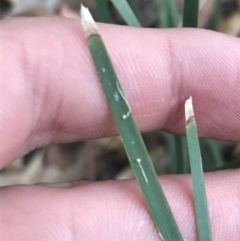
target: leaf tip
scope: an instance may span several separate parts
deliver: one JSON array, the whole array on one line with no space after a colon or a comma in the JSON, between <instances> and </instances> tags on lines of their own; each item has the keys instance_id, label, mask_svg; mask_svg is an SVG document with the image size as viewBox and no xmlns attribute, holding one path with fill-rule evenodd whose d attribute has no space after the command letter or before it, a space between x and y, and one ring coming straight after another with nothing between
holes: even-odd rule
<instances>
[{"instance_id":1,"label":"leaf tip","mask_svg":"<svg viewBox=\"0 0 240 241\"><path fill-rule=\"evenodd\" d=\"M81 22L85 33L87 37L88 38L94 35L98 35L98 31L97 26L88 8L81 4L80 14L81 18Z\"/></svg>"},{"instance_id":2,"label":"leaf tip","mask_svg":"<svg viewBox=\"0 0 240 241\"><path fill-rule=\"evenodd\" d=\"M191 96L186 100L185 105L185 116L186 122L187 122L194 117L194 114L192 102L192 96Z\"/></svg>"}]
</instances>

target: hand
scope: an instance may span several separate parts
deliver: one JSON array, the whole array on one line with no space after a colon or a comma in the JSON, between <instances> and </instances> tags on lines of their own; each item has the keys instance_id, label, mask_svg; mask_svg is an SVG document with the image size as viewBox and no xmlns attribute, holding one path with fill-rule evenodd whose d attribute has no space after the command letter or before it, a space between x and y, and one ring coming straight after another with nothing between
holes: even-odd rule
<instances>
[{"instance_id":1,"label":"hand","mask_svg":"<svg viewBox=\"0 0 240 241\"><path fill-rule=\"evenodd\" d=\"M116 134L116 129L103 93L100 82L96 74L79 20L51 19L14 19L0 22L1 37L0 48L0 93L0 167L35 148L55 142L65 142L95 138ZM240 141L240 39L205 30L183 29L161 30L136 29L106 25L99 25L99 30L103 37L141 131L161 129L177 133L184 134L184 101L192 94L199 134L204 137L235 141ZM159 240L150 217L138 185L135 181L107 181L109 182L84 183L68 187L40 186L21 186L0 188L0 223L1 237L3 241L21 240L47 240L95 240ZM239 227L240 207L239 170L229 170L206 174L206 182L214 240L223 241L228 240L235 241L240 240L240 231ZM197 240L191 181L189 175L161 177L161 182L183 235L188 241Z\"/></svg>"}]
</instances>

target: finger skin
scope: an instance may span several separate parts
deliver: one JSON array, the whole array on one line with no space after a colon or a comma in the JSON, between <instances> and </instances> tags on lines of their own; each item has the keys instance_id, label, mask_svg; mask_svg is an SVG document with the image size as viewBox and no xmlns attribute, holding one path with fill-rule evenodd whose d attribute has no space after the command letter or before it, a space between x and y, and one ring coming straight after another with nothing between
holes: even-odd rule
<instances>
[{"instance_id":1,"label":"finger skin","mask_svg":"<svg viewBox=\"0 0 240 241\"><path fill-rule=\"evenodd\" d=\"M55 142L65 142L95 138L116 134L116 129L93 64L79 20L68 20L54 17L49 25L49 19L41 18L37 19L17 19L0 22L1 39L0 48L0 99L0 140L2 144L0 150L0 167L17 157L22 155L36 147ZM239 109L240 97L240 43L239 39L204 30L185 29L163 30L137 29L107 25L99 25L99 31L102 35L138 124L141 131L147 131L161 129L175 133L185 134L183 109L185 100L192 94L199 134L204 137L236 141L240 141L240 113Z\"/></svg>"},{"instance_id":2,"label":"finger skin","mask_svg":"<svg viewBox=\"0 0 240 241\"><path fill-rule=\"evenodd\" d=\"M106 181L108 182L88 183L63 188L36 186L22 186L6 188L2 188L0 191L1 213L0 217L1 231L1 240L6 241L18 240L19 241L28 241L32 240L39 241L66 241L88 240L109 241L115 240L118 241L126 240L131 241L143 241L147 240L151 241L160 240L152 222L136 181ZM240 240L240 231L239 227L240 207L239 170L234 171L222 171L206 175L206 183L212 229L213 231L213 240L222 241L228 240L235 241ZM183 236L188 241L196 241L197 239L193 201L191 180L189 175L174 176L166 176L161 178L161 182Z\"/></svg>"}]
</instances>

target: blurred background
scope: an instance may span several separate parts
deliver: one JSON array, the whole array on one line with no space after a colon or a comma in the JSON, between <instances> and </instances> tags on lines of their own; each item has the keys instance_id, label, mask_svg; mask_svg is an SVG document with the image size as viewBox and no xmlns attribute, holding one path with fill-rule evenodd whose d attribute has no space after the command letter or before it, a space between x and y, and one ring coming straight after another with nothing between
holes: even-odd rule
<instances>
[{"instance_id":1,"label":"blurred background","mask_svg":"<svg viewBox=\"0 0 240 241\"><path fill-rule=\"evenodd\" d=\"M135 178L130 166L121 141L120 137L112 137L96 140L66 144L51 145L34 151L21 158L11 161L13 162L0 171L0 186L16 184L33 184L43 182L67 182L83 180L93 181L97 180L120 179L124 179ZM41 17L39 16L52 17L57 16L69 18L79 18L79 13L80 3L82 3L90 9L96 21L120 24L124 24L124 22L109 0L105 0L0 0L0 19L23 17ZM143 137L155 167L158 174L181 173L189 173L189 168L187 150L185 137L181 137L181 144L176 146L176 142L173 135L159 131L149 133L144 133ZM240 167L240 144L201 139L200 143L202 152L204 171L211 171L223 169ZM215 30L234 36L240 37L240 0L222 0L220 13ZM162 27L161 21L163 12L162 14L161 8L162 4L161 0L128 0L143 27L157 28ZM211 29L211 20L215 13L215 8L214 1L211 0L206 3L202 1L202 5L199 22L199 27ZM179 23L180 25L183 12L183 0L176 0ZM108 12L104 17L99 9L99 3L107 1ZM182 161L178 161L181 155Z\"/></svg>"}]
</instances>

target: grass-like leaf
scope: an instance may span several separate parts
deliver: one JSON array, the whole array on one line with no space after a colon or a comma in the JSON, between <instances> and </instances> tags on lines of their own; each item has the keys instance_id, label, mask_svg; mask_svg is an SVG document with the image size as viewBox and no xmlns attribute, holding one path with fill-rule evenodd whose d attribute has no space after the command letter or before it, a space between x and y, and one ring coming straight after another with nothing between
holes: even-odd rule
<instances>
[{"instance_id":1,"label":"grass-like leaf","mask_svg":"<svg viewBox=\"0 0 240 241\"><path fill-rule=\"evenodd\" d=\"M95 0L96 4L96 7L98 16L98 20L101 22L106 23L110 23L112 22L110 13L108 3L110 1L106 0Z\"/></svg>"},{"instance_id":2,"label":"grass-like leaf","mask_svg":"<svg viewBox=\"0 0 240 241\"><path fill-rule=\"evenodd\" d=\"M160 18L160 27L163 28L173 28L178 26L178 15L179 15L177 10L176 1L174 0L160 0L162 1L158 1L158 6Z\"/></svg>"},{"instance_id":3,"label":"grass-like leaf","mask_svg":"<svg viewBox=\"0 0 240 241\"><path fill-rule=\"evenodd\" d=\"M198 23L199 9L199 0L184 0L184 5L183 18L183 22L182 26L185 27L191 27L195 28L198 27Z\"/></svg>"},{"instance_id":4,"label":"grass-like leaf","mask_svg":"<svg viewBox=\"0 0 240 241\"><path fill-rule=\"evenodd\" d=\"M186 128L187 139L189 154L190 163L194 193L194 197L196 214L199 241L212 241L212 235L209 214L205 186L201 155L197 130L193 109L192 103L192 99L191 97L186 101L185 106Z\"/></svg>"},{"instance_id":5,"label":"grass-like leaf","mask_svg":"<svg viewBox=\"0 0 240 241\"><path fill-rule=\"evenodd\" d=\"M225 162L224 161L223 157L217 144L214 140L206 139L206 143L208 146L213 158L215 165L216 168L219 168L223 166Z\"/></svg>"},{"instance_id":6,"label":"grass-like leaf","mask_svg":"<svg viewBox=\"0 0 240 241\"><path fill-rule=\"evenodd\" d=\"M174 165L176 169L175 172L176 174L180 174L187 173L189 168L188 167L188 163L186 158L184 154L185 145L184 144L185 142L184 137L179 136L175 135L174 134L175 151L176 155L175 160L173 160L171 161L176 164L171 164L173 169L173 165Z\"/></svg>"},{"instance_id":7,"label":"grass-like leaf","mask_svg":"<svg viewBox=\"0 0 240 241\"><path fill-rule=\"evenodd\" d=\"M141 27L141 25L134 13L129 4L126 0L110 0L113 4L119 13L123 18L127 24L127 25L137 27Z\"/></svg>"},{"instance_id":8,"label":"grass-like leaf","mask_svg":"<svg viewBox=\"0 0 240 241\"><path fill-rule=\"evenodd\" d=\"M210 20L208 27L209 29L217 31L218 29L219 24L221 17L221 16L222 0L215 0L214 13Z\"/></svg>"},{"instance_id":9,"label":"grass-like leaf","mask_svg":"<svg viewBox=\"0 0 240 241\"><path fill-rule=\"evenodd\" d=\"M199 241L212 241L212 236L211 227L208 208L205 185L204 180L203 167L200 149L198 136L196 124L193 109L191 96L186 102L185 106L186 122L186 130L188 146L190 163L194 193L194 201L196 213L198 232ZM198 26L199 4L199 0L185 0L184 2L183 23L183 27L190 27L197 28Z\"/></svg>"},{"instance_id":10,"label":"grass-like leaf","mask_svg":"<svg viewBox=\"0 0 240 241\"><path fill-rule=\"evenodd\" d=\"M187 159L184 152L185 147L184 143L185 143L184 137L179 136L167 133L163 133L167 141L168 147L168 151L170 158L170 170L172 174L178 174L187 173L189 168L188 169L188 164Z\"/></svg>"},{"instance_id":11,"label":"grass-like leaf","mask_svg":"<svg viewBox=\"0 0 240 241\"><path fill-rule=\"evenodd\" d=\"M230 162L226 163L222 166L221 167L216 169L216 170L220 170L233 169L240 168L240 158L235 160L234 160Z\"/></svg>"},{"instance_id":12,"label":"grass-like leaf","mask_svg":"<svg viewBox=\"0 0 240 241\"><path fill-rule=\"evenodd\" d=\"M140 9L140 4L139 0L130 0L128 1L131 8L137 18L138 18Z\"/></svg>"},{"instance_id":13,"label":"grass-like leaf","mask_svg":"<svg viewBox=\"0 0 240 241\"><path fill-rule=\"evenodd\" d=\"M143 193L156 227L159 234L165 241L184 241L172 213L157 176L139 131L133 117L132 112L122 88L120 84L102 39L98 32L97 27L87 8L82 7L81 12L81 21L86 34L89 48L98 74L102 83L103 88L113 115L121 136L130 162Z\"/></svg>"},{"instance_id":14,"label":"grass-like leaf","mask_svg":"<svg viewBox=\"0 0 240 241\"><path fill-rule=\"evenodd\" d=\"M217 170L215 169L221 168L224 164L225 166L225 161L222 154L220 149L216 141L214 140L204 138L200 138L200 147L202 155L203 164L203 168L205 172L212 171ZM214 161L209 161L211 159Z\"/></svg>"}]
</instances>

